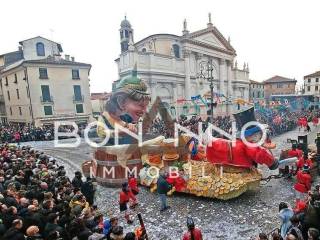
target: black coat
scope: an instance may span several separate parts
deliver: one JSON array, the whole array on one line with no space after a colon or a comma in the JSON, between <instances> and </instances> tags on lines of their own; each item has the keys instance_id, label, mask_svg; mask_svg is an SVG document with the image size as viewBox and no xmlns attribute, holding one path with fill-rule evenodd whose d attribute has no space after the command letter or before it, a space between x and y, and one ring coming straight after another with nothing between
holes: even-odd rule
<instances>
[{"instance_id":1,"label":"black coat","mask_svg":"<svg viewBox=\"0 0 320 240\"><path fill-rule=\"evenodd\" d=\"M24 234L15 228L10 228L4 235L2 239L5 240L25 240Z\"/></svg>"},{"instance_id":2,"label":"black coat","mask_svg":"<svg viewBox=\"0 0 320 240\"><path fill-rule=\"evenodd\" d=\"M72 184L74 188L79 188L80 190L83 184L83 182L81 178L76 177L72 180Z\"/></svg>"},{"instance_id":3,"label":"black coat","mask_svg":"<svg viewBox=\"0 0 320 240\"><path fill-rule=\"evenodd\" d=\"M81 191L88 201L90 205L91 204L92 205L93 203L95 190L93 185L91 181L88 181L84 183L83 184L81 188Z\"/></svg>"}]
</instances>

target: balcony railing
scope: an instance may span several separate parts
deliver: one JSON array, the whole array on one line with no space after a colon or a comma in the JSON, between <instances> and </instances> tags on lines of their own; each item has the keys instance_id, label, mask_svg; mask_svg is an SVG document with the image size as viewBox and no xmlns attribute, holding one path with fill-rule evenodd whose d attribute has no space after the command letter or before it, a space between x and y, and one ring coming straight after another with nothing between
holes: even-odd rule
<instances>
[{"instance_id":1,"label":"balcony railing","mask_svg":"<svg viewBox=\"0 0 320 240\"><path fill-rule=\"evenodd\" d=\"M77 96L74 95L73 98L73 102L76 103L80 103L84 102L84 96L83 95Z\"/></svg>"},{"instance_id":2,"label":"balcony railing","mask_svg":"<svg viewBox=\"0 0 320 240\"><path fill-rule=\"evenodd\" d=\"M48 97L45 97L45 99L42 95L40 98L40 101L43 103L53 103L53 99L52 96Z\"/></svg>"}]
</instances>

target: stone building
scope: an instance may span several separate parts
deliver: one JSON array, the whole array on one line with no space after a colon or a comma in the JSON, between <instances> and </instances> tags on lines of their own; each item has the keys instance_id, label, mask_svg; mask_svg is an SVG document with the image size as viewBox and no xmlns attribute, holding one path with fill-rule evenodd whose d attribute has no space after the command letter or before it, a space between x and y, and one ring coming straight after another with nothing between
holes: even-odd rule
<instances>
[{"instance_id":1,"label":"stone building","mask_svg":"<svg viewBox=\"0 0 320 240\"><path fill-rule=\"evenodd\" d=\"M2 99L5 107L5 115L1 116L3 122L25 124L32 124L39 126L46 124L52 124L56 121L73 121L80 124L86 123L92 119L92 110L90 98L89 83L90 64L75 62L74 57L65 54L65 58L61 58L62 48L60 44L45 38L39 36L34 38L29 39L19 42L20 46L18 51L4 54L0 56L0 80L0 103Z\"/></svg>"},{"instance_id":2,"label":"stone building","mask_svg":"<svg viewBox=\"0 0 320 240\"><path fill-rule=\"evenodd\" d=\"M265 94L264 94L266 99L269 99L271 95L280 95L295 94L295 92L297 80L284 77L276 75L277 76L275 76L264 81L263 82L264 86L264 90Z\"/></svg>"},{"instance_id":3,"label":"stone building","mask_svg":"<svg viewBox=\"0 0 320 240\"><path fill-rule=\"evenodd\" d=\"M261 82L256 81L252 80L250 80L249 91L249 100L253 102L261 100L264 100L264 84Z\"/></svg>"},{"instance_id":4,"label":"stone building","mask_svg":"<svg viewBox=\"0 0 320 240\"><path fill-rule=\"evenodd\" d=\"M304 76L304 93L310 95L320 96L320 80L319 82L320 76L320 71L318 71L311 74Z\"/></svg>"},{"instance_id":5,"label":"stone building","mask_svg":"<svg viewBox=\"0 0 320 240\"><path fill-rule=\"evenodd\" d=\"M249 101L249 69L248 64L244 64L243 68L238 68L238 64L235 60L236 52L230 43L230 39L226 39L212 22L210 13L209 20L206 28L193 32L189 32L186 20L184 21L182 35L177 35L164 33L154 34L146 37L136 42L134 40L134 33L131 23L125 18L121 23L120 34L121 52L119 57L115 60L117 64L119 73L119 79L128 76L131 72L135 64L137 64L138 74L147 84L150 90L152 101L158 96L169 105L175 104L180 99L190 100L192 96L203 95L210 91L209 82L204 80L199 77L200 69L207 61L212 61L214 82L214 91L226 97L224 103L219 105L221 114L229 111L232 100L239 97Z\"/></svg>"}]
</instances>

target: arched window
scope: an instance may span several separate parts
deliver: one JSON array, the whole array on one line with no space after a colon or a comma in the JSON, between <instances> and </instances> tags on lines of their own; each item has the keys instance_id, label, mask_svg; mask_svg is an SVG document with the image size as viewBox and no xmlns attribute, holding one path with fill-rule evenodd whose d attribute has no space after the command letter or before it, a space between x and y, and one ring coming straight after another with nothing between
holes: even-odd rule
<instances>
[{"instance_id":1,"label":"arched window","mask_svg":"<svg viewBox=\"0 0 320 240\"><path fill-rule=\"evenodd\" d=\"M129 34L128 30L125 30L125 37L128 38L129 38Z\"/></svg>"},{"instance_id":2,"label":"arched window","mask_svg":"<svg viewBox=\"0 0 320 240\"><path fill-rule=\"evenodd\" d=\"M40 42L39 42L36 44L37 56L45 56L45 51L44 44Z\"/></svg>"},{"instance_id":3,"label":"arched window","mask_svg":"<svg viewBox=\"0 0 320 240\"><path fill-rule=\"evenodd\" d=\"M123 39L123 31L120 31L120 39Z\"/></svg>"},{"instance_id":4,"label":"arched window","mask_svg":"<svg viewBox=\"0 0 320 240\"><path fill-rule=\"evenodd\" d=\"M180 48L177 44L173 44L172 48L173 46L174 55L176 58L180 58Z\"/></svg>"},{"instance_id":5,"label":"arched window","mask_svg":"<svg viewBox=\"0 0 320 240\"><path fill-rule=\"evenodd\" d=\"M144 54L146 52L146 48L143 48L142 51Z\"/></svg>"}]
</instances>

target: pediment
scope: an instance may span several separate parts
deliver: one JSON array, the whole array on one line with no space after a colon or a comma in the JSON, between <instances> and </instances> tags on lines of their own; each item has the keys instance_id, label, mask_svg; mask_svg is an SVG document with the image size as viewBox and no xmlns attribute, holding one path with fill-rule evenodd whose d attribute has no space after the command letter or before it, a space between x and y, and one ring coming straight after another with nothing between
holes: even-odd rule
<instances>
[{"instance_id":1,"label":"pediment","mask_svg":"<svg viewBox=\"0 0 320 240\"><path fill-rule=\"evenodd\" d=\"M192 38L193 40L201 42L207 44L217 47L222 48L227 50L227 49L221 41L215 36L213 32L208 32Z\"/></svg>"}]
</instances>

